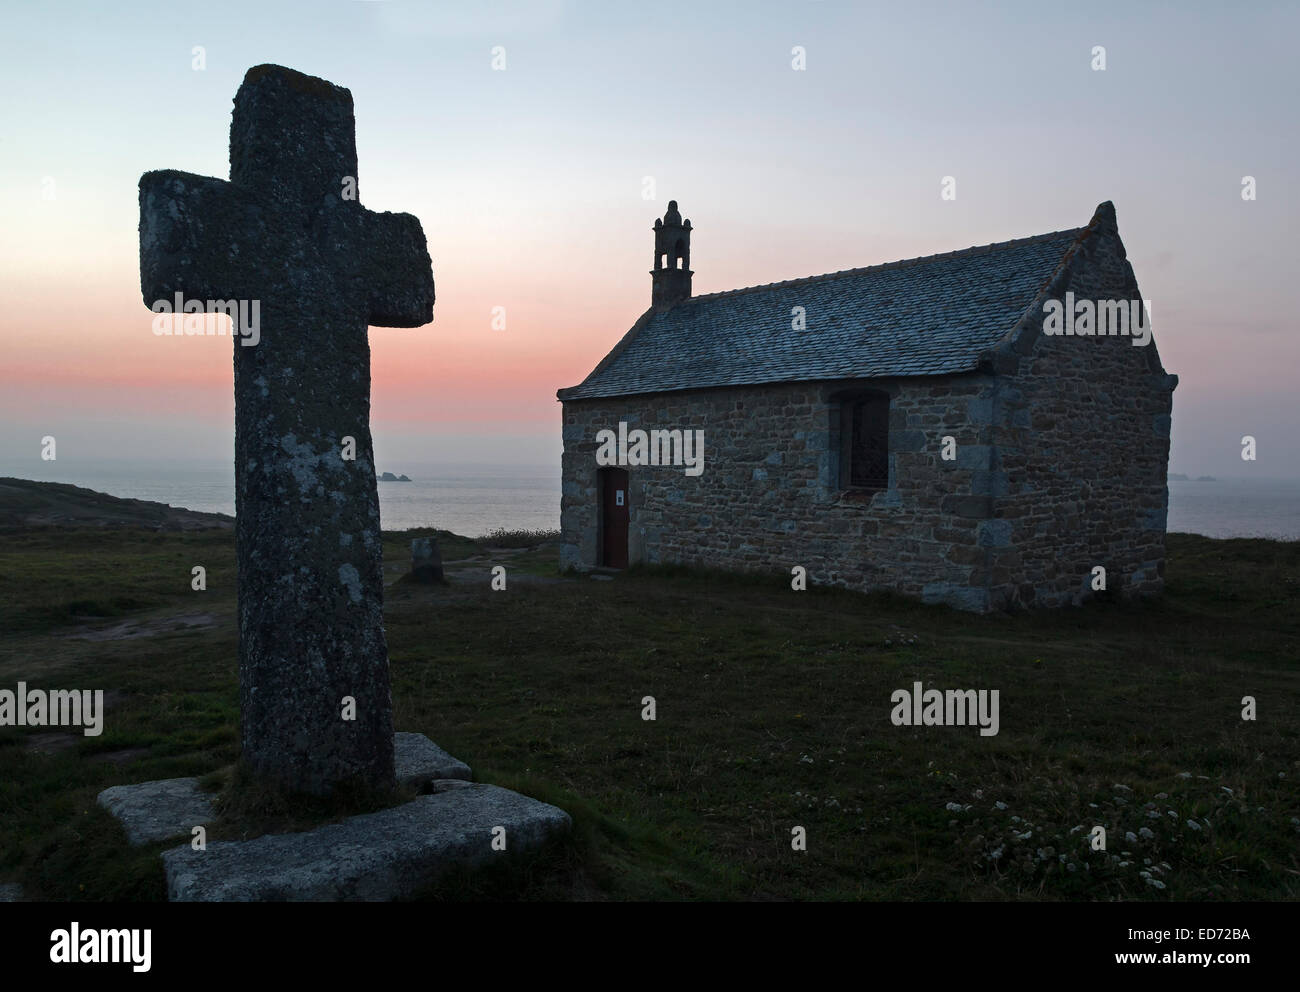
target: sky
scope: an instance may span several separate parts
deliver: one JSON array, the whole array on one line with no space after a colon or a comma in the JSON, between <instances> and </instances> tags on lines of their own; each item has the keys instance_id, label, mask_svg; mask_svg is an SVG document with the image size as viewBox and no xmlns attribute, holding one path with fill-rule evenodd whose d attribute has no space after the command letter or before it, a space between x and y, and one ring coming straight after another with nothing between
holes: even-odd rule
<instances>
[{"instance_id":1,"label":"sky","mask_svg":"<svg viewBox=\"0 0 1300 992\"><path fill-rule=\"evenodd\" d=\"M5 2L0 24L0 461L37 458L43 436L56 436L59 460L233 462L233 376L230 338L157 337L139 289L137 181L143 172L164 167L227 178L230 103L248 67L273 62L349 87L355 102L361 200L369 209L412 212L423 222L438 288L433 324L411 329L372 329L372 422L378 463L558 464L561 447L557 389L579 383L649 305L653 222L674 198L693 225L694 293L702 294L1084 226L1100 201L1112 200L1166 369L1181 376L1174 398L1172 472L1300 477L1296 379L1300 348L1293 303L1296 209L1299 4L958 4L816 2L360 2ZM1242 436L1256 437L1257 462L1241 461ZM956 199L940 198L945 176L955 178ZM1255 177L1256 199L1242 199L1244 176Z\"/></svg>"}]
</instances>

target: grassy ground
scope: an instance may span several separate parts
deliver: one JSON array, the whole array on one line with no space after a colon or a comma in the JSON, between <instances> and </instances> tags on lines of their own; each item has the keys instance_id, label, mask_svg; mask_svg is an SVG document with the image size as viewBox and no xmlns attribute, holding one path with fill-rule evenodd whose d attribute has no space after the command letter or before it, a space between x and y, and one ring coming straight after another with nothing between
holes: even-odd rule
<instances>
[{"instance_id":1,"label":"grassy ground","mask_svg":"<svg viewBox=\"0 0 1300 992\"><path fill-rule=\"evenodd\" d=\"M450 878L430 899L1296 899L1300 894L1299 544L1170 536L1167 594L1160 602L983 618L887 597L789 589L788 581L662 569L633 570L610 581L559 577L554 547L498 547L441 534L443 559L463 580L438 587L390 585L386 613L398 729L423 732L474 767L476 776L561 805L575 816L575 837L529 862L483 876ZM111 693L105 733L96 739L25 728L0 728L0 881L21 881L29 898L162 899L161 845L135 851L94 798L105 786L192 774L222 780L238 756L233 537L227 532L164 533L49 529L7 533L0 544L0 687L103 688ZM893 727L889 694L920 680L926 687L999 689L1001 733L985 739L975 728ZM384 535L390 583L403 572L412 532ZM1097 824L1108 830L1107 852L1089 851L1085 835ZM488 564L508 565L506 591L490 590ZM190 591L192 565L207 567L207 592ZM1258 721L1240 719L1244 695L1257 698ZM791 850L793 827L806 828L807 851ZM644 696L655 697L656 720L642 720Z\"/></svg>"}]
</instances>

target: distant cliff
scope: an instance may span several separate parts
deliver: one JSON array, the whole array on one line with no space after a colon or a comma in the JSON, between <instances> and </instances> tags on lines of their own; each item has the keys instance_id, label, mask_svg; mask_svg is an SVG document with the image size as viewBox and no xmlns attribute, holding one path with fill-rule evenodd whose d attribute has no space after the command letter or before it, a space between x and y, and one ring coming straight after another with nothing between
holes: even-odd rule
<instances>
[{"instance_id":1,"label":"distant cliff","mask_svg":"<svg viewBox=\"0 0 1300 992\"><path fill-rule=\"evenodd\" d=\"M51 526L110 527L139 527L157 530L195 530L213 528L233 529L234 518L223 514L200 512L144 500L119 498L70 484L43 482L4 477L0 479L0 529Z\"/></svg>"}]
</instances>

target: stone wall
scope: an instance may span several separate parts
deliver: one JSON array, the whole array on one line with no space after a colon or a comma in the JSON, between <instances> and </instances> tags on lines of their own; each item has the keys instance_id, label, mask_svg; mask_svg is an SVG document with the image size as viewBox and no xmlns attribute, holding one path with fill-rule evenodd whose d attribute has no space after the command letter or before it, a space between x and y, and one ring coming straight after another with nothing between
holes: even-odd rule
<instances>
[{"instance_id":1,"label":"stone wall","mask_svg":"<svg viewBox=\"0 0 1300 992\"><path fill-rule=\"evenodd\" d=\"M1078 299L1141 299L1141 294L1117 230L1113 209L1106 203L1094 219L1091 233L1057 275L993 361L1000 371L993 412L995 520L1004 523L989 562L990 601L995 605L1061 605L1091 597L1093 566L1106 568L1106 591L1123 595L1157 593L1163 588L1172 394L1178 378L1164 372L1154 341L1139 348L1127 337L1046 336L1043 332L1042 299L1063 299L1068 290ZM1159 314L1159 301L1152 301L1152 313Z\"/></svg>"},{"instance_id":2,"label":"stone wall","mask_svg":"<svg viewBox=\"0 0 1300 992\"><path fill-rule=\"evenodd\" d=\"M991 376L824 382L679 392L564 403L562 565L588 567L598 564L599 532L598 431L626 422L628 429L703 429L705 469L697 478L674 466L629 466L629 562L675 563L789 574L796 564L807 568L809 582L862 590L889 589L972 610L987 610L986 565L992 528L989 471L991 452L971 427L973 421L989 422L995 386ZM890 472L888 489L870 493L839 486L839 414L836 394L857 386L890 393ZM947 463L939 457L942 436L951 434L958 443L958 459Z\"/></svg>"}]
</instances>

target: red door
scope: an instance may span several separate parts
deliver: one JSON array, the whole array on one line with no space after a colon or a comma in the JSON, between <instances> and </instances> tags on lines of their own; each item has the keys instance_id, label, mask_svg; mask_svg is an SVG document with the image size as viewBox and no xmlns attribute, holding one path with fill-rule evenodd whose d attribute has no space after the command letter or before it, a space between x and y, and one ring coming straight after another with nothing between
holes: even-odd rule
<instances>
[{"instance_id":1,"label":"red door","mask_svg":"<svg viewBox=\"0 0 1300 992\"><path fill-rule=\"evenodd\" d=\"M626 568L628 564L629 493L628 486L629 477L626 469L608 468L601 470L601 565L614 568Z\"/></svg>"}]
</instances>

